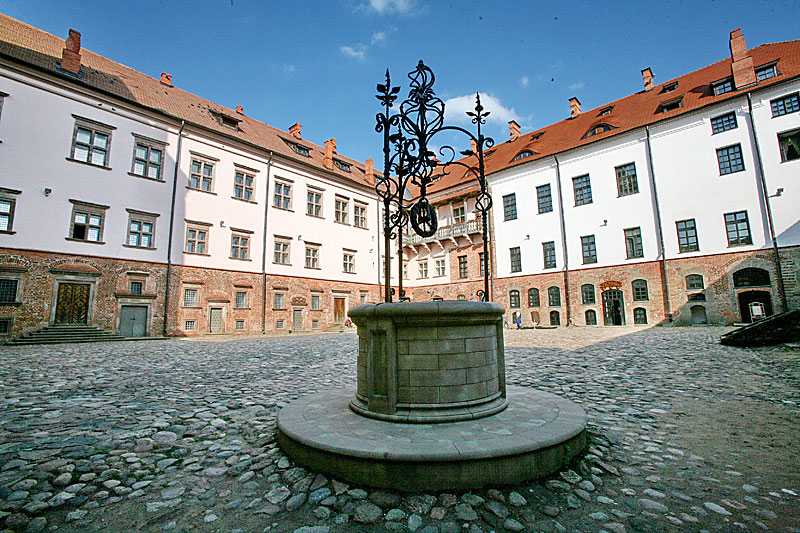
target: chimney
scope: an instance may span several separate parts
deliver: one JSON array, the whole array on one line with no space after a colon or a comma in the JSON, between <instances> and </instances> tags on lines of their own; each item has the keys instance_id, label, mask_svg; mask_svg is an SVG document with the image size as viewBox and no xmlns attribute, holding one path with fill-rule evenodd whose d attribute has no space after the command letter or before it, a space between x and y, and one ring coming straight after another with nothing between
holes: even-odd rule
<instances>
[{"instance_id":1,"label":"chimney","mask_svg":"<svg viewBox=\"0 0 800 533\"><path fill-rule=\"evenodd\" d=\"M172 75L165 72L162 72L161 76L160 83L167 86L172 87Z\"/></svg>"},{"instance_id":2,"label":"chimney","mask_svg":"<svg viewBox=\"0 0 800 533\"><path fill-rule=\"evenodd\" d=\"M325 141L324 146L324 151L323 166L329 170L333 170L333 156L336 152L336 140L337 139L333 138Z\"/></svg>"},{"instance_id":3,"label":"chimney","mask_svg":"<svg viewBox=\"0 0 800 533\"><path fill-rule=\"evenodd\" d=\"M365 177L367 182L374 185L375 184L374 167L374 162L372 158L367 158L365 161Z\"/></svg>"},{"instance_id":4,"label":"chimney","mask_svg":"<svg viewBox=\"0 0 800 533\"><path fill-rule=\"evenodd\" d=\"M298 139L301 139L301 123L297 122L289 128L289 133L294 137Z\"/></svg>"},{"instance_id":5,"label":"chimney","mask_svg":"<svg viewBox=\"0 0 800 533\"><path fill-rule=\"evenodd\" d=\"M61 68L75 74L79 74L81 62L80 49L80 41L81 33L70 28L69 35L65 42L65 47L62 52Z\"/></svg>"},{"instance_id":6,"label":"chimney","mask_svg":"<svg viewBox=\"0 0 800 533\"><path fill-rule=\"evenodd\" d=\"M654 76L649 66L641 71L643 80L644 88L645 91L649 91L653 89L654 85Z\"/></svg>"},{"instance_id":7,"label":"chimney","mask_svg":"<svg viewBox=\"0 0 800 533\"><path fill-rule=\"evenodd\" d=\"M509 128L509 132L510 136L509 141L513 142L520 137L521 131L519 124L518 124L513 120L508 122Z\"/></svg>"},{"instance_id":8,"label":"chimney","mask_svg":"<svg viewBox=\"0 0 800 533\"><path fill-rule=\"evenodd\" d=\"M470 140L471 144L471 150L473 153L473 154L477 156L478 149L477 148L477 142L474 138Z\"/></svg>"},{"instance_id":9,"label":"chimney","mask_svg":"<svg viewBox=\"0 0 800 533\"><path fill-rule=\"evenodd\" d=\"M236 108L236 113L242 115L244 115L243 106L241 105L237 105Z\"/></svg>"},{"instance_id":10,"label":"chimney","mask_svg":"<svg viewBox=\"0 0 800 533\"><path fill-rule=\"evenodd\" d=\"M570 108L570 112L571 118L575 118L581 114L581 102L575 97L569 98Z\"/></svg>"},{"instance_id":11,"label":"chimney","mask_svg":"<svg viewBox=\"0 0 800 533\"><path fill-rule=\"evenodd\" d=\"M754 85L757 81L752 58L748 55L744 37L741 33L741 29L738 28L730 33L730 47L732 63L731 67L734 80L734 85L737 90L750 85Z\"/></svg>"}]
</instances>

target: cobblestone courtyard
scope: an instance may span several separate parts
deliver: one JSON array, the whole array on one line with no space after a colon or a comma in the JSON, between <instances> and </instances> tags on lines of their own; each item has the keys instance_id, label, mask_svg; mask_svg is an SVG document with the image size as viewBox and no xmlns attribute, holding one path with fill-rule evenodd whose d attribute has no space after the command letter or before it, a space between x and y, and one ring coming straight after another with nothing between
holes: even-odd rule
<instances>
[{"instance_id":1,"label":"cobblestone courtyard","mask_svg":"<svg viewBox=\"0 0 800 533\"><path fill-rule=\"evenodd\" d=\"M357 338L354 333L269 338L176 340L10 348L0 347L0 526L16 531L297 531L306 532L365 531L484 532L493 531L800 531L800 350L782 347L751 350L719 346L718 338L725 328L638 328L628 327L506 331L507 380L510 384L549 391L582 404L589 416L591 443L587 456L550 478L511 487L492 487L467 493L399 494L346 485L294 466L274 443L276 413L282 405L300 395L328 388L354 387Z\"/></svg>"}]
</instances>

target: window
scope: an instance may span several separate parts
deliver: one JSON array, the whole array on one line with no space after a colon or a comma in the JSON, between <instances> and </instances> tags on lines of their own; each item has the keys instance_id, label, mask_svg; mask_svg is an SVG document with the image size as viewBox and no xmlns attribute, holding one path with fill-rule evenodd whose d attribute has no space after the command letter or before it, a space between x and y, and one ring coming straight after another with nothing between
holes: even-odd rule
<instances>
[{"instance_id":1,"label":"window","mask_svg":"<svg viewBox=\"0 0 800 533\"><path fill-rule=\"evenodd\" d=\"M646 280L640 279L632 280L633 301L647 301L649 298L647 284Z\"/></svg>"},{"instance_id":2,"label":"window","mask_svg":"<svg viewBox=\"0 0 800 533\"><path fill-rule=\"evenodd\" d=\"M16 200L13 198L0 196L0 233L11 233L13 229L14 213Z\"/></svg>"},{"instance_id":3,"label":"window","mask_svg":"<svg viewBox=\"0 0 800 533\"><path fill-rule=\"evenodd\" d=\"M594 285L590 284L585 284L581 286L582 302L584 304L592 304L596 303L595 293L595 289Z\"/></svg>"},{"instance_id":4,"label":"window","mask_svg":"<svg viewBox=\"0 0 800 533\"><path fill-rule=\"evenodd\" d=\"M74 205L72 213L71 223L69 233L69 239L98 243L102 242L102 238L105 215L105 211L109 206L103 206L70 200Z\"/></svg>"},{"instance_id":5,"label":"window","mask_svg":"<svg viewBox=\"0 0 800 533\"><path fill-rule=\"evenodd\" d=\"M355 273L355 257L354 253L350 252L343 252L343 272L348 273Z\"/></svg>"},{"instance_id":6,"label":"window","mask_svg":"<svg viewBox=\"0 0 800 533\"><path fill-rule=\"evenodd\" d=\"M749 225L748 216L746 210L741 212L729 213L724 215L729 246L744 245L752 244L752 242Z\"/></svg>"},{"instance_id":7,"label":"window","mask_svg":"<svg viewBox=\"0 0 800 533\"><path fill-rule=\"evenodd\" d=\"M235 232L231 237L231 253L230 257L233 259L245 260L249 260L249 249L250 239L248 235L237 234Z\"/></svg>"},{"instance_id":8,"label":"window","mask_svg":"<svg viewBox=\"0 0 800 533\"><path fill-rule=\"evenodd\" d=\"M274 309L286 309L286 304L285 293L281 292L274 292L274 301L273 303Z\"/></svg>"},{"instance_id":9,"label":"window","mask_svg":"<svg viewBox=\"0 0 800 533\"><path fill-rule=\"evenodd\" d=\"M361 294L360 295L360 304L362 304L362 305L366 303L367 295L363 293Z\"/></svg>"},{"instance_id":10,"label":"window","mask_svg":"<svg viewBox=\"0 0 800 533\"><path fill-rule=\"evenodd\" d=\"M800 129L796 129L778 134L779 143L781 155L781 161L784 162L800 159ZM2 224L0 221L0 227Z\"/></svg>"},{"instance_id":11,"label":"window","mask_svg":"<svg viewBox=\"0 0 800 533\"><path fill-rule=\"evenodd\" d=\"M314 269L319 269L319 245L310 245L307 243L305 250L305 268Z\"/></svg>"},{"instance_id":12,"label":"window","mask_svg":"<svg viewBox=\"0 0 800 533\"><path fill-rule=\"evenodd\" d=\"M311 310L319 310L321 309L320 300L320 295L316 294L311 295Z\"/></svg>"},{"instance_id":13,"label":"window","mask_svg":"<svg viewBox=\"0 0 800 533\"><path fill-rule=\"evenodd\" d=\"M446 272L446 268L445 261L444 259L436 259L434 263L435 265L435 276L439 277L444 276Z\"/></svg>"},{"instance_id":14,"label":"window","mask_svg":"<svg viewBox=\"0 0 800 533\"><path fill-rule=\"evenodd\" d=\"M769 272L763 269L750 267L738 270L733 275L733 284L735 288L750 287L766 287L771 286Z\"/></svg>"},{"instance_id":15,"label":"window","mask_svg":"<svg viewBox=\"0 0 800 533\"><path fill-rule=\"evenodd\" d=\"M408 263L403 261L402 266L402 279L409 279L408 268Z\"/></svg>"},{"instance_id":16,"label":"window","mask_svg":"<svg viewBox=\"0 0 800 533\"><path fill-rule=\"evenodd\" d=\"M245 328L245 320L237 319L235 322L235 329L238 330L244 330Z\"/></svg>"},{"instance_id":17,"label":"window","mask_svg":"<svg viewBox=\"0 0 800 533\"><path fill-rule=\"evenodd\" d=\"M663 86L662 93L668 93L673 92L678 89L679 85L679 81L674 81Z\"/></svg>"},{"instance_id":18,"label":"window","mask_svg":"<svg viewBox=\"0 0 800 533\"><path fill-rule=\"evenodd\" d=\"M367 229L367 206L354 201L353 207L354 219L354 226L360 228Z\"/></svg>"},{"instance_id":19,"label":"window","mask_svg":"<svg viewBox=\"0 0 800 533\"><path fill-rule=\"evenodd\" d=\"M310 157L310 149L302 145L284 140L290 147L294 152L302 156L306 157Z\"/></svg>"},{"instance_id":20,"label":"window","mask_svg":"<svg viewBox=\"0 0 800 533\"><path fill-rule=\"evenodd\" d=\"M517 218L517 214L515 193L503 196L504 216L504 221L513 220Z\"/></svg>"},{"instance_id":21,"label":"window","mask_svg":"<svg viewBox=\"0 0 800 533\"><path fill-rule=\"evenodd\" d=\"M626 245L627 258L630 259L643 257L643 246L642 242L641 231L639 227L626 229L624 230Z\"/></svg>"},{"instance_id":22,"label":"window","mask_svg":"<svg viewBox=\"0 0 800 533\"><path fill-rule=\"evenodd\" d=\"M153 238L155 233L155 222L158 215L149 213L140 212L128 209L129 216L127 242L127 246L146 248L154 248Z\"/></svg>"},{"instance_id":23,"label":"window","mask_svg":"<svg viewBox=\"0 0 800 533\"><path fill-rule=\"evenodd\" d=\"M458 205L452 205L453 221L454 224L458 224L462 223L466 221L466 216L465 207L463 203Z\"/></svg>"},{"instance_id":24,"label":"window","mask_svg":"<svg viewBox=\"0 0 800 533\"><path fill-rule=\"evenodd\" d=\"M254 176L237 169L235 172L234 181L234 198L247 201L253 201L254 193Z\"/></svg>"},{"instance_id":25,"label":"window","mask_svg":"<svg viewBox=\"0 0 800 533\"><path fill-rule=\"evenodd\" d=\"M744 168L740 144L717 149L717 154L719 166L720 174L721 175L742 171L745 169Z\"/></svg>"},{"instance_id":26,"label":"window","mask_svg":"<svg viewBox=\"0 0 800 533\"><path fill-rule=\"evenodd\" d=\"M142 137L134 134L135 141L134 146L133 160L131 173L137 176L157 180L163 180L162 174L165 143L160 142Z\"/></svg>"},{"instance_id":27,"label":"window","mask_svg":"<svg viewBox=\"0 0 800 533\"><path fill-rule=\"evenodd\" d=\"M479 260L480 266L479 268L480 272L479 276L484 277L485 275L485 259L484 254L483 252L479 252Z\"/></svg>"},{"instance_id":28,"label":"window","mask_svg":"<svg viewBox=\"0 0 800 533\"><path fill-rule=\"evenodd\" d=\"M0 305L16 303L17 299L18 285L19 283L17 279L0 278Z\"/></svg>"},{"instance_id":29,"label":"window","mask_svg":"<svg viewBox=\"0 0 800 533\"><path fill-rule=\"evenodd\" d=\"M706 301L706 296L704 292L698 292L696 293L688 294L687 297L687 301L691 302L696 301Z\"/></svg>"},{"instance_id":30,"label":"window","mask_svg":"<svg viewBox=\"0 0 800 533\"><path fill-rule=\"evenodd\" d=\"M282 181L276 181L274 188L273 206L277 208L289 210L291 209L291 189L292 187L290 183Z\"/></svg>"},{"instance_id":31,"label":"window","mask_svg":"<svg viewBox=\"0 0 800 533\"><path fill-rule=\"evenodd\" d=\"M70 159L81 162L103 167L108 167L111 137L111 133L115 127L72 115L76 120L73 136Z\"/></svg>"},{"instance_id":32,"label":"window","mask_svg":"<svg viewBox=\"0 0 800 533\"><path fill-rule=\"evenodd\" d=\"M633 163L615 167L617 180L618 196L620 197L635 194L639 192L636 171L634 162Z\"/></svg>"},{"instance_id":33,"label":"window","mask_svg":"<svg viewBox=\"0 0 800 533\"><path fill-rule=\"evenodd\" d=\"M729 130L737 128L737 121L735 113L732 112L718 117L711 118L712 134L717 134Z\"/></svg>"},{"instance_id":34,"label":"window","mask_svg":"<svg viewBox=\"0 0 800 533\"><path fill-rule=\"evenodd\" d=\"M335 222L343 224L348 224L349 214L349 200L343 197L339 197L337 196L335 200Z\"/></svg>"},{"instance_id":35,"label":"window","mask_svg":"<svg viewBox=\"0 0 800 533\"><path fill-rule=\"evenodd\" d=\"M235 307L241 309L248 308L247 297L247 291L236 291L235 296Z\"/></svg>"},{"instance_id":36,"label":"window","mask_svg":"<svg viewBox=\"0 0 800 533\"><path fill-rule=\"evenodd\" d=\"M560 325L560 313L557 311L551 311L550 314L550 325L552 326L556 326Z\"/></svg>"},{"instance_id":37,"label":"window","mask_svg":"<svg viewBox=\"0 0 800 533\"><path fill-rule=\"evenodd\" d=\"M597 316L595 311L590 309L585 312L585 322L587 326L593 325L597 325Z\"/></svg>"},{"instance_id":38,"label":"window","mask_svg":"<svg viewBox=\"0 0 800 533\"><path fill-rule=\"evenodd\" d=\"M334 158L333 162L336 167L345 172L351 172L351 165L340 160Z\"/></svg>"},{"instance_id":39,"label":"window","mask_svg":"<svg viewBox=\"0 0 800 533\"><path fill-rule=\"evenodd\" d=\"M548 298L549 306L553 307L557 307L561 305L561 301L560 288L556 286L552 286L548 288Z\"/></svg>"},{"instance_id":40,"label":"window","mask_svg":"<svg viewBox=\"0 0 800 533\"><path fill-rule=\"evenodd\" d=\"M509 293L509 306L512 308L520 308L521 304L520 297L520 290L511 290Z\"/></svg>"},{"instance_id":41,"label":"window","mask_svg":"<svg viewBox=\"0 0 800 533\"><path fill-rule=\"evenodd\" d=\"M795 112L800 111L800 93L794 93L771 101L772 116L776 117Z\"/></svg>"},{"instance_id":42,"label":"window","mask_svg":"<svg viewBox=\"0 0 800 533\"><path fill-rule=\"evenodd\" d=\"M467 256L458 256L459 278L462 279L468 279L468 265Z\"/></svg>"},{"instance_id":43,"label":"window","mask_svg":"<svg viewBox=\"0 0 800 533\"><path fill-rule=\"evenodd\" d=\"M685 252L698 251L699 249L695 223L695 219L687 219L689 220L677 221L676 223L678 238L680 252Z\"/></svg>"},{"instance_id":44,"label":"window","mask_svg":"<svg viewBox=\"0 0 800 533\"><path fill-rule=\"evenodd\" d=\"M733 78L727 78L727 79L713 83L712 85L712 89L715 96L734 91L733 90Z\"/></svg>"},{"instance_id":45,"label":"window","mask_svg":"<svg viewBox=\"0 0 800 533\"><path fill-rule=\"evenodd\" d=\"M279 264L289 265L289 248L290 244L288 240L280 239L276 237L274 245L274 255L273 262Z\"/></svg>"},{"instance_id":46,"label":"window","mask_svg":"<svg viewBox=\"0 0 800 533\"><path fill-rule=\"evenodd\" d=\"M130 281L129 286L129 293L133 295L141 295L143 292L143 281Z\"/></svg>"},{"instance_id":47,"label":"window","mask_svg":"<svg viewBox=\"0 0 800 533\"><path fill-rule=\"evenodd\" d=\"M592 195L589 174L573 178L573 182L575 202L576 206L592 203Z\"/></svg>"},{"instance_id":48,"label":"window","mask_svg":"<svg viewBox=\"0 0 800 533\"><path fill-rule=\"evenodd\" d=\"M184 307L198 307L198 289L193 289L185 288L184 291L184 301L183 303Z\"/></svg>"},{"instance_id":49,"label":"window","mask_svg":"<svg viewBox=\"0 0 800 533\"><path fill-rule=\"evenodd\" d=\"M209 160L201 159L197 157L193 157L191 161L191 168L188 188L209 192L213 192L214 170L215 164Z\"/></svg>"},{"instance_id":50,"label":"window","mask_svg":"<svg viewBox=\"0 0 800 533\"><path fill-rule=\"evenodd\" d=\"M312 329L319 329L319 320L312 320L311 325Z\"/></svg>"},{"instance_id":51,"label":"window","mask_svg":"<svg viewBox=\"0 0 800 533\"><path fill-rule=\"evenodd\" d=\"M521 272L521 254L520 247L511 247L510 250L510 268L511 272Z\"/></svg>"},{"instance_id":52,"label":"window","mask_svg":"<svg viewBox=\"0 0 800 533\"><path fill-rule=\"evenodd\" d=\"M185 331L195 331L196 329L196 321L194 320L186 320L185 323L184 327Z\"/></svg>"},{"instance_id":53,"label":"window","mask_svg":"<svg viewBox=\"0 0 800 533\"><path fill-rule=\"evenodd\" d=\"M544 266L545 269L550 268L556 268L556 257L554 241L542 243L543 248Z\"/></svg>"},{"instance_id":54,"label":"window","mask_svg":"<svg viewBox=\"0 0 800 533\"><path fill-rule=\"evenodd\" d=\"M420 261L418 264L418 278L423 279L428 278L428 265L427 261Z\"/></svg>"},{"instance_id":55,"label":"window","mask_svg":"<svg viewBox=\"0 0 800 533\"><path fill-rule=\"evenodd\" d=\"M663 102L659 106L657 112L662 113L666 113L670 111L678 109L683 107L683 97L681 97Z\"/></svg>"},{"instance_id":56,"label":"window","mask_svg":"<svg viewBox=\"0 0 800 533\"><path fill-rule=\"evenodd\" d=\"M309 189L307 192L307 215L317 217L322 217L322 192L318 190L314 189Z\"/></svg>"},{"instance_id":57,"label":"window","mask_svg":"<svg viewBox=\"0 0 800 533\"><path fill-rule=\"evenodd\" d=\"M770 78L774 77L780 74L775 63L757 68L756 67L755 71L758 81L763 81Z\"/></svg>"},{"instance_id":58,"label":"window","mask_svg":"<svg viewBox=\"0 0 800 533\"><path fill-rule=\"evenodd\" d=\"M686 286L687 290L704 290L704 281L702 275L694 274L686 276Z\"/></svg>"},{"instance_id":59,"label":"window","mask_svg":"<svg viewBox=\"0 0 800 533\"><path fill-rule=\"evenodd\" d=\"M593 136L599 134L610 131L615 128L615 127L605 123L602 123L592 127L591 129L587 131L583 138L588 138Z\"/></svg>"},{"instance_id":60,"label":"window","mask_svg":"<svg viewBox=\"0 0 800 533\"><path fill-rule=\"evenodd\" d=\"M526 158L528 158L534 155L534 152L530 150L523 150L514 157L511 162L516 162Z\"/></svg>"},{"instance_id":61,"label":"window","mask_svg":"<svg viewBox=\"0 0 800 533\"><path fill-rule=\"evenodd\" d=\"M528 291L528 307L536 307L540 306L540 297L539 290L535 288L529 288Z\"/></svg>"},{"instance_id":62,"label":"window","mask_svg":"<svg viewBox=\"0 0 800 533\"><path fill-rule=\"evenodd\" d=\"M189 225L187 229L186 246L185 250L187 253L200 254L207 254L207 242L208 238L207 227L203 226L193 226Z\"/></svg>"},{"instance_id":63,"label":"window","mask_svg":"<svg viewBox=\"0 0 800 533\"><path fill-rule=\"evenodd\" d=\"M583 258L583 264L596 263L597 259L595 240L594 235L581 237L582 252Z\"/></svg>"},{"instance_id":64,"label":"window","mask_svg":"<svg viewBox=\"0 0 800 533\"><path fill-rule=\"evenodd\" d=\"M538 213L540 214L553 211L552 204L551 188L550 184L545 184L536 188L537 192L538 209Z\"/></svg>"},{"instance_id":65,"label":"window","mask_svg":"<svg viewBox=\"0 0 800 533\"><path fill-rule=\"evenodd\" d=\"M603 108L599 111L598 116L605 116L611 114L615 106L611 105L613 106L608 106Z\"/></svg>"},{"instance_id":66,"label":"window","mask_svg":"<svg viewBox=\"0 0 800 533\"><path fill-rule=\"evenodd\" d=\"M634 319L634 324L647 324L647 314L646 309L639 307L633 309Z\"/></svg>"},{"instance_id":67,"label":"window","mask_svg":"<svg viewBox=\"0 0 800 533\"><path fill-rule=\"evenodd\" d=\"M284 329L284 319L277 319L276 322L276 329Z\"/></svg>"}]
</instances>

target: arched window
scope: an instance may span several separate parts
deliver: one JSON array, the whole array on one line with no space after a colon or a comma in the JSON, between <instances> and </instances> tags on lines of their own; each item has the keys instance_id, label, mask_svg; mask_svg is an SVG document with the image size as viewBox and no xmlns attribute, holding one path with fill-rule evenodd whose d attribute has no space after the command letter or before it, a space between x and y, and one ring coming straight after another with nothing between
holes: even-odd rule
<instances>
[{"instance_id":1,"label":"arched window","mask_svg":"<svg viewBox=\"0 0 800 533\"><path fill-rule=\"evenodd\" d=\"M457 296L457 300L460 301L464 301L466 300L466 296L464 294L460 294Z\"/></svg>"},{"instance_id":2,"label":"arched window","mask_svg":"<svg viewBox=\"0 0 800 533\"><path fill-rule=\"evenodd\" d=\"M634 316L634 324L647 324L647 310L641 307L636 307L633 312Z\"/></svg>"},{"instance_id":3,"label":"arched window","mask_svg":"<svg viewBox=\"0 0 800 533\"><path fill-rule=\"evenodd\" d=\"M536 307L540 306L540 297L539 290L535 288L530 288L528 291L528 307Z\"/></svg>"},{"instance_id":4,"label":"arched window","mask_svg":"<svg viewBox=\"0 0 800 533\"><path fill-rule=\"evenodd\" d=\"M588 138L595 135L612 130L615 127L605 123L601 123L591 127L588 132L584 136L584 138Z\"/></svg>"},{"instance_id":5,"label":"arched window","mask_svg":"<svg viewBox=\"0 0 800 533\"><path fill-rule=\"evenodd\" d=\"M521 305L520 300L520 291L516 290L511 290L509 293L509 304L511 308L520 308Z\"/></svg>"},{"instance_id":6,"label":"arched window","mask_svg":"<svg viewBox=\"0 0 800 533\"><path fill-rule=\"evenodd\" d=\"M517 154L512 160L511 162L515 162L532 156L536 153L534 152L526 149Z\"/></svg>"},{"instance_id":7,"label":"arched window","mask_svg":"<svg viewBox=\"0 0 800 533\"><path fill-rule=\"evenodd\" d=\"M550 323L552 326L556 326L560 325L560 315L558 311L551 311L550 314Z\"/></svg>"},{"instance_id":8,"label":"arched window","mask_svg":"<svg viewBox=\"0 0 800 533\"><path fill-rule=\"evenodd\" d=\"M633 301L645 301L649 300L647 284L646 280L640 279L632 281Z\"/></svg>"},{"instance_id":9,"label":"arched window","mask_svg":"<svg viewBox=\"0 0 800 533\"><path fill-rule=\"evenodd\" d=\"M549 306L553 307L557 307L561 305L560 287L553 286L548 289Z\"/></svg>"},{"instance_id":10,"label":"arched window","mask_svg":"<svg viewBox=\"0 0 800 533\"><path fill-rule=\"evenodd\" d=\"M595 293L595 289L594 285L590 284L585 284L581 286L582 298L582 304L592 304L596 303Z\"/></svg>"},{"instance_id":11,"label":"arched window","mask_svg":"<svg viewBox=\"0 0 800 533\"><path fill-rule=\"evenodd\" d=\"M734 287L738 288L741 287L770 286L770 278L769 274L766 270L758 268L744 268L734 273L733 276Z\"/></svg>"},{"instance_id":12,"label":"arched window","mask_svg":"<svg viewBox=\"0 0 800 533\"><path fill-rule=\"evenodd\" d=\"M585 321L587 326L590 325L597 325L597 318L596 313L594 310L590 309L585 312Z\"/></svg>"},{"instance_id":13,"label":"arched window","mask_svg":"<svg viewBox=\"0 0 800 533\"><path fill-rule=\"evenodd\" d=\"M687 290L704 290L704 281L702 275L694 274L686 276L686 286Z\"/></svg>"}]
</instances>

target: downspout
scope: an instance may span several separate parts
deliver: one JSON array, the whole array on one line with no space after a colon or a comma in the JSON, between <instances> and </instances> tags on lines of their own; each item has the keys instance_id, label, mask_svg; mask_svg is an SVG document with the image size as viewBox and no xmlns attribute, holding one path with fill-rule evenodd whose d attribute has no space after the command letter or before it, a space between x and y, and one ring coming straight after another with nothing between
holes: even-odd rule
<instances>
[{"instance_id":1,"label":"downspout","mask_svg":"<svg viewBox=\"0 0 800 533\"><path fill-rule=\"evenodd\" d=\"M748 103L749 123L752 136L755 147L756 157L764 201L764 205L766 209L770 236L775 257L778 291L782 306L784 312L788 310L787 298L786 297L783 277L778 245L774 227L773 219L764 170L760 146L756 132L755 122L753 118L753 112L751 94L749 91L747 97Z\"/></svg>"},{"instance_id":2,"label":"downspout","mask_svg":"<svg viewBox=\"0 0 800 533\"><path fill-rule=\"evenodd\" d=\"M177 149L176 154L170 212L167 255L167 267L165 283L164 317L163 322L163 336L167 336L167 321L169 305L170 277L171 279L173 234L174 226L175 207L177 191L177 182L181 152L182 136L186 121L182 120L178 135Z\"/></svg>"},{"instance_id":3,"label":"downspout","mask_svg":"<svg viewBox=\"0 0 800 533\"><path fill-rule=\"evenodd\" d=\"M266 289L267 279L266 268L267 246L267 236L268 214L270 191L270 182L271 162L274 154L270 150L267 165L265 191L266 191L265 198L264 218L263 227L262 260L262 310L261 331L265 334L266 314Z\"/></svg>"},{"instance_id":4,"label":"downspout","mask_svg":"<svg viewBox=\"0 0 800 533\"><path fill-rule=\"evenodd\" d=\"M673 321L671 306L669 295L669 284L667 276L666 261L666 254L664 245L662 223L657 191L653 159L652 155L649 126L645 126L648 170L656 220L657 240L658 252L660 256L660 270L663 301L665 317L669 322Z\"/></svg>"},{"instance_id":5,"label":"downspout","mask_svg":"<svg viewBox=\"0 0 800 533\"><path fill-rule=\"evenodd\" d=\"M564 284L565 290L566 318L565 323L570 326L572 312L571 305L568 256L567 245L564 207L561 183L560 162L554 154L554 158L556 165L556 181L560 214L560 227L562 240L562 244L564 264Z\"/></svg>"}]
</instances>

